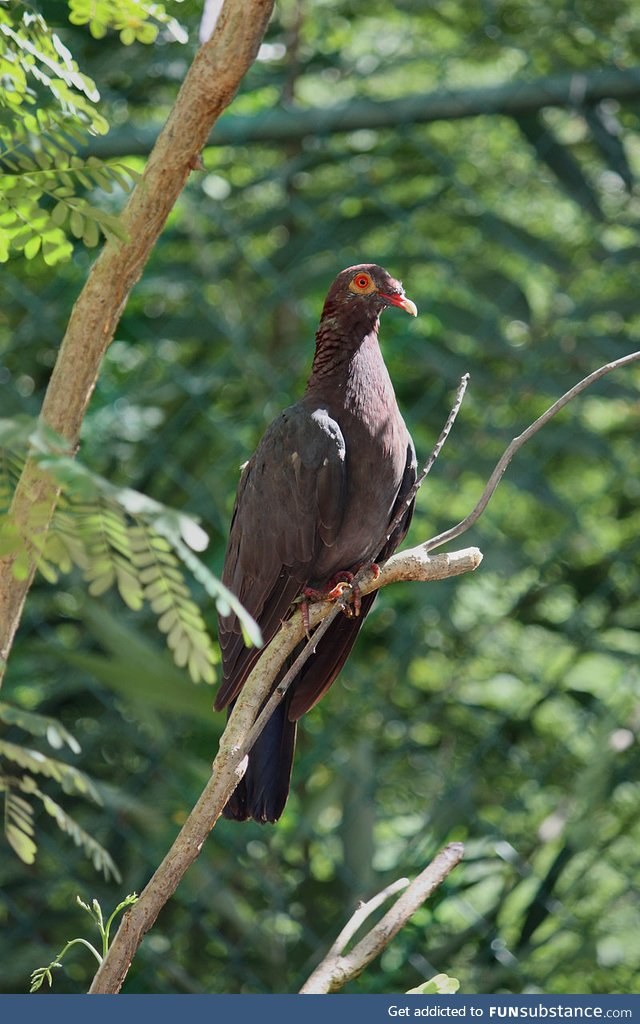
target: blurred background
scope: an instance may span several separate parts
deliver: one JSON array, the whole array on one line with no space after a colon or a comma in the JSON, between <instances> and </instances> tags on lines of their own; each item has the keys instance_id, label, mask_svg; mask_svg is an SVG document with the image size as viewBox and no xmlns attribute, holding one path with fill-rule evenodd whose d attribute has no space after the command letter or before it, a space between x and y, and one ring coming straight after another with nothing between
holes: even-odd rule
<instances>
[{"instance_id":1,"label":"blurred background","mask_svg":"<svg viewBox=\"0 0 640 1024\"><path fill-rule=\"evenodd\" d=\"M437 3L286 0L279 5L256 62L189 182L122 317L87 416L80 458L94 471L198 517L211 538L205 563L219 573L238 474L268 422L304 388L324 293L340 268L373 260L401 279L421 313L416 321L386 312L381 331L383 350L420 457L426 458L444 422L461 374L471 373L470 389L452 436L420 496L408 544L433 536L470 512L503 448L552 401L595 367L639 348L640 25L634 0L497 0ZM383 592L338 683L301 726L290 804L277 828L221 822L142 947L126 982L126 992L293 992L304 981L358 903L398 876L416 874L447 840L465 841L466 861L349 992L401 992L440 971L458 977L463 992L637 992L640 967L640 669L640 416L638 367L612 374L573 403L518 454L483 518L457 545L478 544L485 558L475 575L432 585L397 585ZM104 808L56 797L114 856L123 882L105 881L45 814L39 815L36 864L23 865L6 845L0 848L0 984L4 992L25 991L29 974L90 923L74 899L98 897L106 909L145 885L205 783L224 719L211 711L214 687L194 684L172 664L152 616L129 611L112 593L93 600L78 574L55 587L41 581L33 589L3 689L4 700L57 718L78 738L82 751L66 758L100 785ZM97 84L112 128L94 151L140 169L196 50L200 4L167 5L189 33L185 44L162 32L155 45L123 47L114 33L100 40L66 22L66 4L44 1L38 6ZM0 400L3 417L37 413L68 315L95 255L77 243L71 260L54 268L16 257L2 270ZM93 958L76 951L56 976L54 992L83 991L94 973ZM191 589L215 637L214 605L194 580ZM116 192L92 199L117 212L124 198Z\"/></svg>"}]
</instances>

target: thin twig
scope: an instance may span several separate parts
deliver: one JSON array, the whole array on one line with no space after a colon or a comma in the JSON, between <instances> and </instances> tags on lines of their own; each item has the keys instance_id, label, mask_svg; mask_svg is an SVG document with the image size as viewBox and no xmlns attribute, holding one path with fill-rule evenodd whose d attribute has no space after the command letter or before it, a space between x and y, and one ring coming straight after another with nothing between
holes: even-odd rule
<instances>
[{"instance_id":1,"label":"thin twig","mask_svg":"<svg viewBox=\"0 0 640 1024\"><path fill-rule=\"evenodd\" d=\"M399 878L366 902L361 902L339 934L328 952L327 956L341 955L350 941L355 935L366 919L388 899L407 888L411 881L407 878Z\"/></svg>"},{"instance_id":2,"label":"thin twig","mask_svg":"<svg viewBox=\"0 0 640 1024\"><path fill-rule=\"evenodd\" d=\"M269 698L257 718L241 747L243 756L250 751L276 708L282 700L304 665L315 652L318 643L328 630L339 614L345 611L352 595L348 590L344 595L334 602L329 612L313 633Z\"/></svg>"},{"instance_id":3,"label":"thin twig","mask_svg":"<svg viewBox=\"0 0 640 1024\"><path fill-rule=\"evenodd\" d=\"M400 524L407 510L411 505L424 481L430 472L442 449L452 429L463 401L470 377L469 373L465 373L459 383L453 405L442 430L434 447L401 506L394 517L382 543L380 545L380 549L388 541ZM373 563L369 563L368 568Z\"/></svg>"},{"instance_id":4,"label":"thin twig","mask_svg":"<svg viewBox=\"0 0 640 1024\"><path fill-rule=\"evenodd\" d=\"M453 843L445 847L423 871L404 891L376 925L347 953L343 953L346 942L339 946L342 936L347 933L347 941L355 933L352 923L363 908L357 910L323 960L313 972L300 990L300 994L322 994L336 991L358 976L383 950L424 902L442 883L464 856L464 846L460 843Z\"/></svg>"},{"instance_id":5,"label":"thin twig","mask_svg":"<svg viewBox=\"0 0 640 1024\"><path fill-rule=\"evenodd\" d=\"M478 502L470 514L456 525L427 541L425 545L426 550L430 551L458 537L474 525L486 508L512 458L523 445L573 399L591 385L609 373L640 359L640 351L637 351L602 366L584 378L570 389L555 402L524 431L512 440L495 467Z\"/></svg>"}]
</instances>

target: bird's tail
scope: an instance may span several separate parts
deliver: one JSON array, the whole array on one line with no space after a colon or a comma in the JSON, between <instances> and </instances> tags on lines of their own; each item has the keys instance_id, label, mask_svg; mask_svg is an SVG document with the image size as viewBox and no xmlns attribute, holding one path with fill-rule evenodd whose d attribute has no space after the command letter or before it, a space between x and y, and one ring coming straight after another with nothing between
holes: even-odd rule
<instances>
[{"instance_id":1,"label":"bird's tail","mask_svg":"<svg viewBox=\"0 0 640 1024\"><path fill-rule=\"evenodd\" d=\"M278 706L255 743L248 756L248 766L244 776L232 794L223 811L224 818L240 821L251 819L261 823L278 821L284 809L288 797L295 746L297 723L289 720L288 713L289 700L285 698ZM234 704L229 709L230 714Z\"/></svg>"}]
</instances>

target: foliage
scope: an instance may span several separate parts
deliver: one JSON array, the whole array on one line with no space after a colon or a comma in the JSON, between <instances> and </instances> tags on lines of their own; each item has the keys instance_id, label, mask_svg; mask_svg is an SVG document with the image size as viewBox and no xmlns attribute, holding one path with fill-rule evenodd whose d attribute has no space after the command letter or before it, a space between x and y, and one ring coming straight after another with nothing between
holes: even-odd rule
<instances>
[{"instance_id":1,"label":"foliage","mask_svg":"<svg viewBox=\"0 0 640 1024\"><path fill-rule=\"evenodd\" d=\"M386 312L381 334L391 375L421 456L429 452L461 373L471 371L470 389L454 432L419 499L410 544L446 528L469 511L505 444L571 384L605 361L638 348L638 199L639 95L582 103L582 74L637 65L640 42L633 3L557 2L425 5L346 1L303 9L284 3L230 116L260 126L261 140L208 147L127 307L91 404L82 441L82 464L117 488L130 488L201 519L212 542L199 560L214 576L221 566L238 471L270 419L302 391L315 327L327 285L338 269L363 259L378 260L400 277L421 312L415 323ZM465 840L466 861L351 991L401 991L445 969L469 992L633 992L640 967L638 669L640 474L637 367L594 386L518 455L469 541L484 550L483 566L473 577L425 587L407 585L381 595L347 667L326 698L301 724L292 798L282 823L270 830L222 822L144 944L126 983L130 992L293 991L343 927L348 908L398 876L415 874L447 840ZM100 779L106 809L81 808L83 828L117 854L127 891L142 888L205 782L222 724L202 687L189 689L158 643L155 619L88 596L76 572L33 591L5 681L12 702L60 720L82 743L82 767ZM36 414L65 323L90 261L78 243L72 260L52 268L18 255L3 268L1 406L4 417ZM59 32L77 61L98 82L112 131L89 151L130 165L129 140L163 122L192 51L169 41L144 49L71 27ZM21 991L34 961L46 962L68 928L68 903L89 871L79 850L60 850L43 835L36 876L1 854L0 944L5 990ZM322 109L412 96L505 83L513 93L558 73L574 75L573 107L541 106L532 121L492 115L322 133ZM282 142L268 134L275 107L304 109L301 137ZM70 962L59 991L87 987L89 968ZM183 19L195 39L197 14L185 4ZM204 593L195 599L208 623L214 611ZM34 933L33 907L48 909ZM113 886L97 892L111 906Z\"/></svg>"},{"instance_id":2,"label":"foliage","mask_svg":"<svg viewBox=\"0 0 640 1024\"><path fill-rule=\"evenodd\" d=\"M69 0L69 21L75 25L88 25L93 38L102 39L110 28L119 32L120 43L130 45L136 42L147 44L153 43L157 38L160 25L166 25L175 39L185 42L187 37L178 22L168 14L163 4L146 2L141 0Z\"/></svg>"},{"instance_id":3,"label":"foliage","mask_svg":"<svg viewBox=\"0 0 640 1024\"><path fill-rule=\"evenodd\" d=\"M110 943L110 934L111 926L120 912L137 902L138 897L135 893L127 896L124 900L120 902L105 923L101 906L95 898L90 906L77 895L76 900L77 904L91 916L97 925L101 940L101 953L86 939L78 937L68 941L52 962L45 967L36 968L32 971L30 992L33 993L39 990L46 981L51 989L53 982L52 971L62 967L62 961L67 952L75 945L82 945L91 950L99 965L108 951Z\"/></svg>"},{"instance_id":4,"label":"foliage","mask_svg":"<svg viewBox=\"0 0 640 1024\"><path fill-rule=\"evenodd\" d=\"M442 973L434 976L429 980L414 988L407 990L407 994L422 995L426 995L437 994L441 995L454 994L459 990L460 984L458 980Z\"/></svg>"},{"instance_id":5,"label":"foliage","mask_svg":"<svg viewBox=\"0 0 640 1024\"><path fill-rule=\"evenodd\" d=\"M127 192L138 174L119 161L111 162L78 155L78 148L85 146L93 135L107 133L108 123L96 105L100 98L94 81L81 71L68 48L40 14L22 0L3 0L0 28L0 78L5 84L0 93L0 262L6 262L12 249L30 259L41 253L44 262L52 266L71 256L74 247L62 229L66 226L71 236L90 248L98 244L101 235L112 241L127 237L116 215L96 204L95 192ZM177 24L167 15L162 5L134 3L130 0L104 0L90 3L79 0L71 5L70 17L75 24L87 24L97 39L111 27L119 29L122 42L153 42L159 30L154 21L179 31ZM89 198L79 192L87 189Z\"/></svg>"},{"instance_id":6,"label":"foliage","mask_svg":"<svg viewBox=\"0 0 640 1024\"><path fill-rule=\"evenodd\" d=\"M4 795L4 830L7 841L23 863L34 864L36 852L33 800L38 801L46 813L52 817L60 830L67 833L93 863L96 870L103 872L106 879L110 877L119 880L118 870L108 852L90 835L49 795L42 791L36 780L37 775L52 780L67 794L88 799L101 806L102 800L98 790L90 778L73 767L40 751L0 738L0 790ZM16 727L35 736L44 736L55 750L67 744L76 755L81 750L74 737L57 720L10 705L3 701L0 705L0 720L6 725Z\"/></svg>"},{"instance_id":7,"label":"foliage","mask_svg":"<svg viewBox=\"0 0 640 1024\"><path fill-rule=\"evenodd\" d=\"M57 583L60 573L69 573L75 565L82 570L92 596L100 596L113 586L130 610L139 611L146 602L155 614L177 666L187 668L193 681L213 682L217 656L201 614L192 598L177 557L185 563L216 602L219 612L224 615L232 605L240 617L248 643L261 644L260 630L235 598L193 553L207 548L208 536L193 519L128 488L117 488L65 453L65 442L51 431L28 421L0 421L0 554L14 556L13 571L18 578L28 570L30 554L34 551L37 567L48 582ZM62 495L49 529L38 504L31 506L28 521L18 523L10 513L11 497L22 463L19 454L19 445L32 447L34 461L53 477Z\"/></svg>"}]
</instances>

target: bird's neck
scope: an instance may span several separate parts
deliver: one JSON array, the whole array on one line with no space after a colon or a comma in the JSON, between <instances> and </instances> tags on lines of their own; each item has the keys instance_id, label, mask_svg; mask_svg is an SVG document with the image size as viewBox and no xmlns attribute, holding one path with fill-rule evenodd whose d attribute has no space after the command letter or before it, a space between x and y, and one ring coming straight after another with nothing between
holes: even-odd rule
<instances>
[{"instance_id":1,"label":"bird's neck","mask_svg":"<svg viewBox=\"0 0 640 1024\"><path fill-rule=\"evenodd\" d=\"M323 318L316 333L316 349L310 377L307 386L306 395L318 401L325 401L331 405L337 404L359 416L372 411L380 405L388 405L396 399L378 342L379 319L356 325L352 323L345 327L332 318Z\"/></svg>"}]
</instances>

